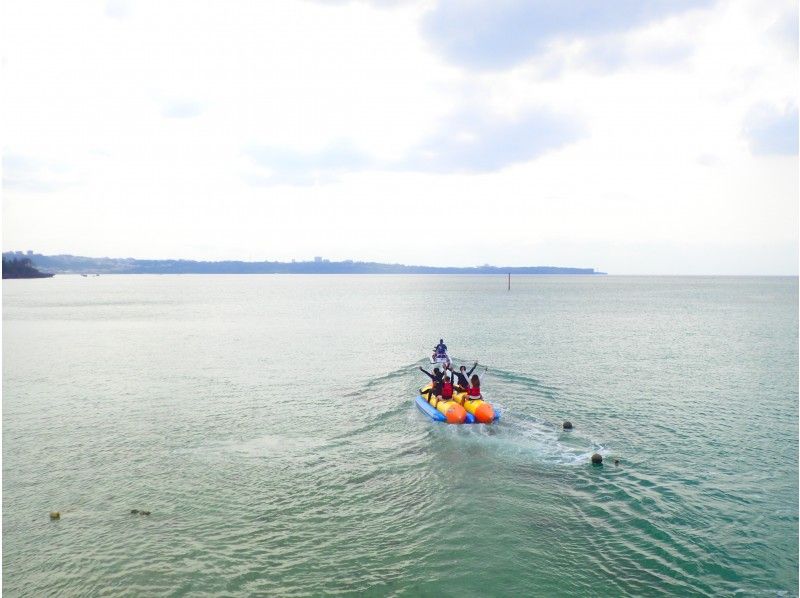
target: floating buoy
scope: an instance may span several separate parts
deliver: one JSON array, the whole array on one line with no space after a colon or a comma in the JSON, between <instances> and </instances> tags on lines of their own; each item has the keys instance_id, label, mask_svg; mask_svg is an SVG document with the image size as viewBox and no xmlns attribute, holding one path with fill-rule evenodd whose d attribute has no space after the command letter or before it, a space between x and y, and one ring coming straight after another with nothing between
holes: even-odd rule
<instances>
[{"instance_id":1,"label":"floating buoy","mask_svg":"<svg viewBox=\"0 0 800 598\"><path fill-rule=\"evenodd\" d=\"M52 511L54 512L50 512L49 515L51 520L56 520L60 519L60 512L56 511Z\"/></svg>"},{"instance_id":2,"label":"floating buoy","mask_svg":"<svg viewBox=\"0 0 800 598\"><path fill-rule=\"evenodd\" d=\"M592 464L597 465L601 465L603 461L603 457L598 453L596 453L592 455L591 460Z\"/></svg>"},{"instance_id":3,"label":"floating buoy","mask_svg":"<svg viewBox=\"0 0 800 598\"><path fill-rule=\"evenodd\" d=\"M569 421L564 421L563 424L563 429L565 430L569 430L573 429L573 426L571 422Z\"/></svg>"}]
</instances>

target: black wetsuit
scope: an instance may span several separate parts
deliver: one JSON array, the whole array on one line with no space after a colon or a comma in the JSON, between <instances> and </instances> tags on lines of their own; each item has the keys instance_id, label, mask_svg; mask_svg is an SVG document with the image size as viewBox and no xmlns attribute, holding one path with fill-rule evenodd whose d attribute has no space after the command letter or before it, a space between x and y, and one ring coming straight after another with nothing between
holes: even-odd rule
<instances>
[{"instance_id":1,"label":"black wetsuit","mask_svg":"<svg viewBox=\"0 0 800 598\"><path fill-rule=\"evenodd\" d=\"M426 390L423 394L428 401L432 396L440 396L442 393L442 384L444 376L444 372L442 372L437 376L427 371L420 367L419 369L424 373L432 379L432 385L430 389Z\"/></svg>"},{"instance_id":2,"label":"black wetsuit","mask_svg":"<svg viewBox=\"0 0 800 598\"><path fill-rule=\"evenodd\" d=\"M454 375L458 378L458 385L465 390L469 388L469 384L468 377L472 375L478 364L475 364L465 375L459 371L453 371Z\"/></svg>"},{"instance_id":3,"label":"black wetsuit","mask_svg":"<svg viewBox=\"0 0 800 598\"><path fill-rule=\"evenodd\" d=\"M442 396L442 382L434 380L430 389L425 390L422 394L429 401L431 397L436 396Z\"/></svg>"}]
</instances>

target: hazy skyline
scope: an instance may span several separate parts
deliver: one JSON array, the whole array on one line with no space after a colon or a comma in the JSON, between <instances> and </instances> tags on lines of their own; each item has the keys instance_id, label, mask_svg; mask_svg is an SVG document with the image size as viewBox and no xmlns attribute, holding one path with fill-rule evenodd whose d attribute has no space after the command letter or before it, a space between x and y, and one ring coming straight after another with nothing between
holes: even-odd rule
<instances>
[{"instance_id":1,"label":"hazy skyline","mask_svg":"<svg viewBox=\"0 0 800 598\"><path fill-rule=\"evenodd\" d=\"M343 259L426 265L544 265L590 267L614 274L798 274L798 4L787 1L545 1L181 2L124 1L66 3L6 1L3 22L3 249L111 257L262 260Z\"/></svg>"}]
</instances>

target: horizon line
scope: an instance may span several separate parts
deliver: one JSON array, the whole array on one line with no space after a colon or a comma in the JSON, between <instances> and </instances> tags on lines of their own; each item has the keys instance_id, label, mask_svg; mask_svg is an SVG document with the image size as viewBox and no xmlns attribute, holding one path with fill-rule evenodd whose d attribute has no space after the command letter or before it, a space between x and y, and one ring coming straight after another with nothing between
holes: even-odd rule
<instances>
[{"instance_id":1,"label":"horizon line","mask_svg":"<svg viewBox=\"0 0 800 598\"><path fill-rule=\"evenodd\" d=\"M315 264L357 264L391 266L410 268L475 270L483 268L497 270L497 274L509 273L508 270L541 268L548 269L591 270L587 275L624 276L705 277L775 277L796 278L800 277L799 272L769 273L754 272L732 273L707 272L703 273L683 273L679 272L663 273L635 273L618 272L613 274L593 267L529 265L518 266L506 265L498 266L487 263L479 265L459 266L452 265L438 266L422 264L407 264L399 262L382 262L353 259L331 260L316 255L315 258L286 261L265 259L261 260L229 259L167 258L146 258L130 257L90 256L67 253L44 254L31 250L17 250L9 249L2 252L4 256L8 254L25 257L41 256L47 258L67 257L97 260L129 260L143 262L185 262L203 264L237 263L246 264ZM516 273L520 275L548 275L547 273ZM445 274L470 274L450 272ZM349 274L333 272L327 274ZM313 274L325 274L325 272L317 272ZM386 271L379 274L391 274ZM412 273L394 273L398 274L414 274ZM282 272L288 275L292 272ZM244 272L241 274L254 274ZM560 275L555 273L549 275ZM569 274L573 276L580 274Z\"/></svg>"},{"instance_id":2,"label":"horizon line","mask_svg":"<svg viewBox=\"0 0 800 598\"><path fill-rule=\"evenodd\" d=\"M249 260L245 259L208 259L186 258L153 258L98 256L91 256L68 253L61 253L45 254L30 250L3 250L3 255L11 254L26 257L38 256L51 258L56 257L65 257L91 259L95 259L173 262L191 262L212 264L217 263L230 263L257 264L267 263L284 264L368 264L398 266L412 268L461 269L472 269L489 268L501 270L513 269L542 268L574 269L581 270L592 270L597 273L604 273L594 267L578 266L524 265L519 266L505 265L498 266L487 263L467 266L451 265L439 266L423 264L410 264L398 262L385 262L370 260L350 259L332 260L319 256L315 256L310 259L292 259L288 261L276 259Z\"/></svg>"}]
</instances>

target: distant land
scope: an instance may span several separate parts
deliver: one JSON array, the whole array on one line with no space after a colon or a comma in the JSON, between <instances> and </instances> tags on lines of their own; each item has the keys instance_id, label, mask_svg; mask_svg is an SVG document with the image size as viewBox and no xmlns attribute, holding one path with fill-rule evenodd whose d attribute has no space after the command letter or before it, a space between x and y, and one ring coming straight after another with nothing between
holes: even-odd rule
<instances>
[{"instance_id":1,"label":"distant land","mask_svg":"<svg viewBox=\"0 0 800 598\"><path fill-rule=\"evenodd\" d=\"M19 279L42 278L48 278L53 276L53 273L45 273L40 271L33 267L31 260L27 257L13 257L8 259L4 253L2 265L2 279Z\"/></svg>"},{"instance_id":2,"label":"distant land","mask_svg":"<svg viewBox=\"0 0 800 598\"><path fill-rule=\"evenodd\" d=\"M351 261L331 261L318 257L311 261L294 261L288 262L266 261L255 262L241 261L146 260L127 258L98 258L68 255L56 255L48 256L31 252L12 251L3 253L3 259L28 259L37 267L58 274L269 274L273 273L302 274L496 274L600 275L605 274L592 268L575 268L546 266L502 267L487 265L472 267L438 267Z\"/></svg>"}]
</instances>

